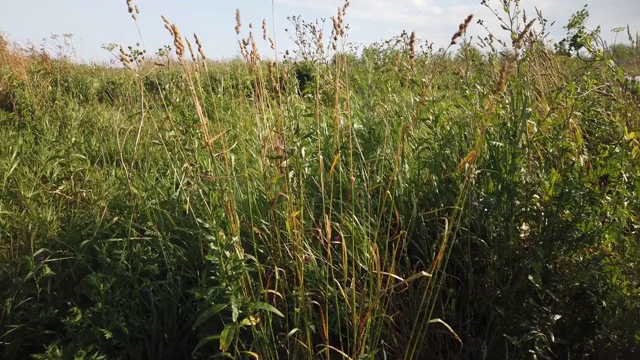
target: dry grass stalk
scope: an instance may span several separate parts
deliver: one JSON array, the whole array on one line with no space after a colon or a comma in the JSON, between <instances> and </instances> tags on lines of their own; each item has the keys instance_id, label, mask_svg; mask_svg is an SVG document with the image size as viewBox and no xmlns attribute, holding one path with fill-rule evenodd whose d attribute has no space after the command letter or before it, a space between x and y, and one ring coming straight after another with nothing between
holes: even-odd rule
<instances>
[{"instance_id":1,"label":"dry grass stalk","mask_svg":"<svg viewBox=\"0 0 640 360\"><path fill-rule=\"evenodd\" d=\"M253 24L249 22L249 34L248 38L244 38L238 41L239 46L242 58L246 61L256 64L260 61L260 56L256 42L253 33ZM236 17L236 24L235 28L236 34L240 35L241 24L241 20L240 11L241 10L237 9L235 19ZM263 35L263 39L267 39L268 36L266 24L266 20L263 20L262 25ZM276 45L271 41L272 49Z\"/></svg>"},{"instance_id":2,"label":"dry grass stalk","mask_svg":"<svg viewBox=\"0 0 640 360\"><path fill-rule=\"evenodd\" d=\"M192 96L205 140L205 144L211 154L214 154L213 147L213 141L208 128L208 120L205 115L196 93L192 78L190 74L190 70L187 64L184 60L184 43L177 25L171 23L166 17L161 15L165 27L173 38L176 53L187 75L187 79ZM190 42L187 40L192 57L194 56Z\"/></svg>"},{"instance_id":3,"label":"dry grass stalk","mask_svg":"<svg viewBox=\"0 0 640 360\"><path fill-rule=\"evenodd\" d=\"M514 59L507 59L502 65L498 76L498 80L495 85L492 91L492 96L488 100L488 108L490 112L493 112L495 105L495 99L505 90L506 86L506 81L509 74L511 72L514 65Z\"/></svg>"},{"instance_id":4,"label":"dry grass stalk","mask_svg":"<svg viewBox=\"0 0 640 360\"><path fill-rule=\"evenodd\" d=\"M344 6L338 8L338 13L336 17L332 17L333 27L332 33L333 35L333 40L331 46L334 51L337 49L337 43L339 38L345 36L345 29L344 18L346 10L349 6L349 0L345 0Z\"/></svg>"},{"instance_id":5,"label":"dry grass stalk","mask_svg":"<svg viewBox=\"0 0 640 360\"><path fill-rule=\"evenodd\" d=\"M401 62L402 58L402 54L403 53L399 52L398 53L395 60L394 65L394 70L396 73L399 69Z\"/></svg>"},{"instance_id":6,"label":"dry grass stalk","mask_svg":"<svg viewBox=\"0 0 640 360\"><path fill-rule=\"evenodd\" d=\"M271 84L271 88L279 95L281 94L280 87L279 83L276 81L275 72L275 62L273 61L269 61L268 65L269 79Z\"/></svg>"},{"instance_id":7,"label":"dry grass stalk","mask_svg":"<svg viewBox=\"0 0 640 360\"><path fill-rule=\"evenodd\" d=\"M322 55L324 47L323 38L323 34L322 30L320 30L314 34L316 42L316 47L320 53L320 55Z\"/></svg>"},{"instance_id":8,"label":"dry grass stalk","mask_svg":"<svg viewBox=\"0 0 640 360\"><path fill-rule=\"evenodd\" d=\"M3 38L2 34L0 34L0 67L5 67L10 68L15 77L21 81L27 81L29 74L28 70L33 59L33 57L28 55L24 50L19 48L15 43L10 43ZM45 64L49 65L51 61L47 53L43 49L40 53L40 61ZM0 90L5 85L8 89L11 85L10 84L9 78L5 77L0 79Z\"/></svg>"},{"instance_id":9,"label":"dry grass stalk","mask_svg":"<svg viewBox=\"0 0 640 360\"><path fill-rule=\"evenodd\" d=\"M248 49L249 43L248 39L240 39L242 40L238 40L238 42L242 58L246 61L250 60L249 59L249 51Z\"/></svg>"},{"instance_id":10,"label":"dry grass stalk","mask_svg":"<svg viewBox=\"0 0 640 360\"><path fill-rule=\"evenodd\" d=\"M253 32L250 32L249 37L249 43L251 44L250 59L252 63L257 64L260 60L261 59L257 44L253 36Z\"/></svg>"}]
</instances>

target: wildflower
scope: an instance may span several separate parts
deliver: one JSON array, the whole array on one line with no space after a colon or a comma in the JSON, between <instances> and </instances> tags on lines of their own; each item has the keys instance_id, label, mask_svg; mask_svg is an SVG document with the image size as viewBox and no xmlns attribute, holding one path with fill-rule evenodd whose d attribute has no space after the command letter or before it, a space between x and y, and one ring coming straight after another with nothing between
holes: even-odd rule
<instances>
[{"instance_id":1,"label":"wildflower","mask_svg":"<svg viewBox=\"0 0 640 360\"><path fill-rule=\"evenodd\" d=\"M44 255L40 255L36 257L35 262L36 265L40 265L44 263L46 259Z\"/></svg>"}]
</instances>

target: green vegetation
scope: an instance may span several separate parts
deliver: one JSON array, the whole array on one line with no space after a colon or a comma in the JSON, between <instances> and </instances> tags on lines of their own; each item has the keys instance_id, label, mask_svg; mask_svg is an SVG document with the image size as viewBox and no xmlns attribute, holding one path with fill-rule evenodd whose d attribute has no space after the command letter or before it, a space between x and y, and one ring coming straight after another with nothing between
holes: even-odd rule
<instances>
[{"instance_id":1,"label":"green vegetation","mask_svg":"<svg viewBox=\"0 0 640 360\"><path fill-rule=\"evenodd\" d=\"M500 14L511 43L502 43L491 34L474 46L462 36L473 18L464 20L447 50L435 51L409 34L353 52L343 49L345 5L336 17L331 38L323 38L315 25L293 17L298 47L285 62L262 61L251 35L241 41L242 59L223 63L207 62L196 41L186 45L176 26L165 20L175 41L152 58L138 46L127 48L107 47L120 57L123 68L79 65L43 52L13 48L4 40L0 44L0 356L7 359L180 359L184 358L289 359L628 359L640 357L640 109L638 95L623 82L640 64L637 37L611 51L583 25L588 13L579 11L567 27L567 40L554 49L545 45L544 18L533 19L543 30L535 31L515 2L506 2Z\"/></svg>"}]
</instances>

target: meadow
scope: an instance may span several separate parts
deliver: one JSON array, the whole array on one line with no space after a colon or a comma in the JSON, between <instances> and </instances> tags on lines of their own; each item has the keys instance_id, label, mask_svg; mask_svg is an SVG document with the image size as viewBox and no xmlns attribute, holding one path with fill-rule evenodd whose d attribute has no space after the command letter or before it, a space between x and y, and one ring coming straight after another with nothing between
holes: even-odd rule
<instances>
[{"instance_id":1,"label":"meadow","mask_svg":"<svg viewBox=\"0 0 640 360\"><path fill-rule=\"evenodd\" d=\"M508 42L495 34L471 39L464 34L469 26L483 26L472 15L452 27L451 46L440 50L408 33L354 50L345 40L348 1L323 31L315 21L292 17L296 47L275 62L263 56L272 49L259 49L254 38L269 39L268 25L248 27L237 13L240 57L227 61L208 60L197 37L183 36L168 15L163 22L174 42L155 52L136 46L106 46L118 58L118 66L78 64L61 55L0 40L0 359L640 359L640 86L625 78L640 75L640 38L628 28L619 29L629 42L606 46L596 30L586 29L587 9L579 10L565 27L568 37L554 45L546 42L546 19L524 15L516 0L498 4ZM134 22L139 8L127 1Z\"/></svg>"}]
</instances>

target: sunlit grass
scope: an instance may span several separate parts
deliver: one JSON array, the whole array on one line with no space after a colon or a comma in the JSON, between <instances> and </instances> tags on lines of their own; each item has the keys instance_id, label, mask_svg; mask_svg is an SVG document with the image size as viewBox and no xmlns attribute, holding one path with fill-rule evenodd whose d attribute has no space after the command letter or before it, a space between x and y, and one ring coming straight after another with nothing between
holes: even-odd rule
<instances>
[{"instance_id":1,"label":"sunlit grass","mask_svg":"<svg viewBox=\"0 0 640 360\"><path fill-rule=\"evenodd\" d=\"M569 358L589 356L628 358L637 354L639 343L638 242L640 128L637 96L620 84L622 62L608 62L608 53L592 53L589 63L551 50L514 3L508 3L505 26L514 33L507 51L487 38L480 49L463 36L473 17L463 18L447 49L420 48L413 32L352 54L344 41L348 2L336 14L331 34L322 35L315 25L293 17L297 49L281 61L264 60L253 37L269 38L267 28L248 30L237 15L241 59L223 63L207 60L197 38L183 37L168 15L164 20L173 44L152 58L138 47L112 47L123 68L79 65L38 52L0 47L0 249L0 292L4 297L0 319L0 352L7 358L149 358L369 359L500 358ZM600 46L593 33L580 39L590 50ZM134 21L144 12L127 2Z\"/></svg>"}]
</instances>

